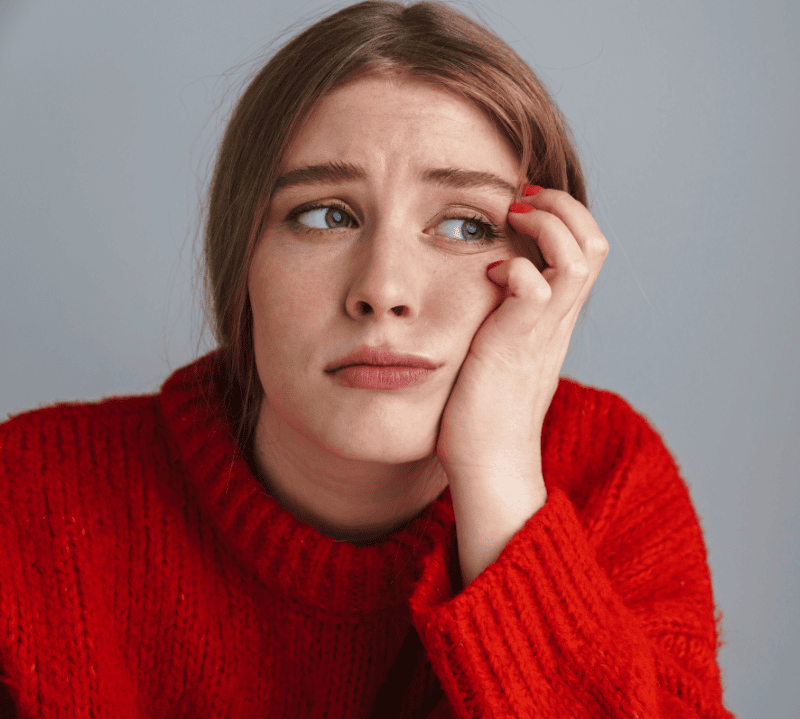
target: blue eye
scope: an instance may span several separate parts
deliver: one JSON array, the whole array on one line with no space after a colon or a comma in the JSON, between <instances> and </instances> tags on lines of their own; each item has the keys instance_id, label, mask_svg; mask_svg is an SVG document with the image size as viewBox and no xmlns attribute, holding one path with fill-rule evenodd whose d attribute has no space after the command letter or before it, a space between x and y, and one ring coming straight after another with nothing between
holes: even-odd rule
<instances>
[{"instance_id":1,"label":"blue eye","mask_svg":"<svg viewBox=\"0 0 800 719\"><path fill-rule=\"evenodd\" d=\"M352 216L342 205L333 202L328 204L311 204L302 206L292 211L287 218L287 223L292 227L304 232L310 232L353 228L356 223ZM500 235L499 229L491 223L476 217L455 217L441 221L437 226L448 225L453 226L446 231L451 239L463 244L492 244ZM301 222L300 218L306 216L305 220Z\"/></svg>"},{"instance_id":2,"label":"blue eye","mask_svg":"<svg viewBox=\"0 0 800 719\"><path fill-rule=\"evenodd\" d=\"M489 224L476 218L453 218L441 222L440 225L454 225L452 238L470 243L492 242L497 236L495 228Z\"/></svg>"}]
</instances>

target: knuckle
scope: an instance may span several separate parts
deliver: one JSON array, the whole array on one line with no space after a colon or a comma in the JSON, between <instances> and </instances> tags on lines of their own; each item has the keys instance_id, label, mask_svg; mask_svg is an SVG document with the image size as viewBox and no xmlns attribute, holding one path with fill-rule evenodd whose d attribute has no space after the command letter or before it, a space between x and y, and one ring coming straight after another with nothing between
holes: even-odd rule
<instances>
[{"instance_id":1,"label":"knuckle","mask_svg":"<svg viewBox=\"0 0 800 719\"><path fill-rule=\"evenodd\" d=\"M535 300L541 303L545 303L550 300L552 293L552 289L549 283L540 274L539 277L533 286L533 295Z\"/></svg>"},{"instance_id":2,"label":"knuckle","mask_svg":"<svg viewBox=\"0 0 800 719\"><path fill-rule=\"evenodd\" d=\"M574 199L567 191L555 188L546 188L548 192L548 200L554 203L560 203L558 204L568 203L569 201Z\"/></svg>"},{"instance_id":3,"label":"knuckle","mask_svg":"<svg viewBox=\"0 0 800 719\"><path fill-rule=\"evenodd\" d=\"M581 257L581 258L572 260L564 269L565 274L570 278L576 281L585 282L590 275L590 271L589 266L585 259Z\"/></svg>"},{"instance_id":4,"label":"knuckle","mask_svg":"<svg viewBox=\"0 0 800 719\"><path fill-rule=\"evenodd\" d=\"M610 247L608 242L603 235L595 235L590 238L587 244L587 250L593 255L601 258L605 258L608 255Z\"/></svg>"},{"instance_id":5,"label":"knuckle","mask_svg":"<svg viewBox=\"0 0 800 719\"><path fill-rule=\"evenodd\" d=\"M559 190L555 196L551 200L553 206L558 210L561 215L566 216L571 215L577 212L581 209L585 210L586 208L570 194L566 191Z\"/></svg>"}]
</instances>

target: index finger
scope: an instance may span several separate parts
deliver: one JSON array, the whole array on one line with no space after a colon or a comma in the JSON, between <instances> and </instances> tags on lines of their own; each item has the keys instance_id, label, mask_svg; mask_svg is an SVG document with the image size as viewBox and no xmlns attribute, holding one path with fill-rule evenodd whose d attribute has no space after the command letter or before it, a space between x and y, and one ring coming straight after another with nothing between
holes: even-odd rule
<instances>
[{"instance_id":1,"label":"index finger","mask_svg":"<svg viewBox=\"0 0 800 719\"><path fill-rule=\"evenodd\" d=\"M588 209L568 193L560 190L550 189L542 189L538 193L523 197L520 201L532 205L538 210L549 212L559 218L570 231L575 238L590 266L590 270L594 276L598 273L603 262L609 251L609 244Z\"/></svg>"}]
</instances>

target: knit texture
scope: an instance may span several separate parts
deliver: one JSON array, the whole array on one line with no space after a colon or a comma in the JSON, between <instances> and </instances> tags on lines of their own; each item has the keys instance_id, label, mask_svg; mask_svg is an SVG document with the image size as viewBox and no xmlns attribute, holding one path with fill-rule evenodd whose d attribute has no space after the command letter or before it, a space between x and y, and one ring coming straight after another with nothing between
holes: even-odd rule
<instances>
[{"instance_id":1,"label":"knit texture","mask_svg":"<svg viewBox=\"0 0 800 719\"><path fill-rule=\"evenodd\" d=\"M461 584L453 508L449 488L413 520L387 538L366 547L332 540L294 517L265 492L236 444L218 387L213 352L176 371L157 394L56 405L16 415L0 425L0 715L27 718L289 717L293 718L542 717L732 718L722 703L715 608L701 527L675 461L648 422L617 395L561 379L545 421L541 445L548 500L510 540L497 559L464 590Z\"/></svg>"}]
</instances>

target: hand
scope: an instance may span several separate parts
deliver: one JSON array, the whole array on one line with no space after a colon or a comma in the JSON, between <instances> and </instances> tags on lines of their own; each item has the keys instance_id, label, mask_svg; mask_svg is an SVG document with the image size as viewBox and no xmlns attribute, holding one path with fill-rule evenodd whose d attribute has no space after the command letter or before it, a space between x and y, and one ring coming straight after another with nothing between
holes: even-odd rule
<instances>
[{"instance_id":1,"label":"hand","mask_svg":"<svg viewBox=\"0 0 800 719\"><path fill-rule=\"evenodd\" d=\"M588 210L566 192L546 188L522 201L536 208L533 212L508 214L508 222L517 232L535 239L547 267L541 272L526 257L514 257L488 270L487 278L508 290L501 304L488 315L475 335L444 410L435 451L448 477L456 518L460 559L465 586L497 557L514 534L545 503L546 495L541 468L541 429L553 397L578 314L597 277L610 247Z\"/></svg>"}]
</instances>

